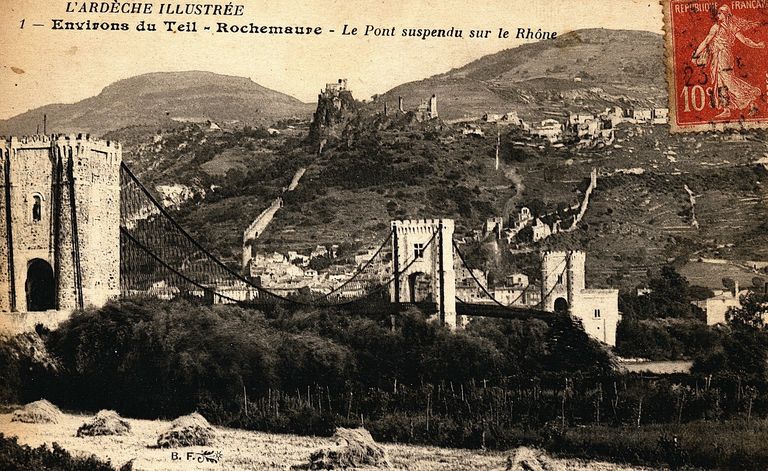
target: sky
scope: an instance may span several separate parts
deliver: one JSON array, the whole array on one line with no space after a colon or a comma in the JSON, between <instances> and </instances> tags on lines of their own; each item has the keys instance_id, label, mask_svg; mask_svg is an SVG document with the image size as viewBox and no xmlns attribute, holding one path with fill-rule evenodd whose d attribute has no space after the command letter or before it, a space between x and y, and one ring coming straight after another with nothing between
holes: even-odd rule
<instances>
[{"instance_id":1,"label":"sky","mask_svg":"<svg viewBox=\"0 0 768 471\"><path fill-rule=\"evenodd\" d=\"M151 72L197 70L247 77L259 84L313 103L320 88L327 82L346 77L356 98L367 98L376 93L382 93L402 83L417 80L448 71L483 56L535 40L515 39L516 28L540 29L560 35L576 29L589 28L631 29L662 33L662 12L658 0L482 0L471 2L464 0L364 0L360 1L234 0L233 5L243 5L244 16L171 16L157 14L161 4L187 4L183 1L125 1L117 3L151 3L155 12L151 15L67 13L68 4L75 9L87 2L62 0L0 0L0 120L50 103L72 103L98 94L106 86L121 79ZM324 28L320 36L276 36L214 32L217 22L281 26L308 25ZM465 38L425 39L363 35L366 25L387 29L394 27L399 36L401 28L462 28ZM128 22L130 31L59 31L51 29L55 19L78 22ZM166 32L162 21L196 21L198 32ZM135 32L135 25L142 20L158 24L159 32ZM469 30L493 30L487 39L468 39ZM358 35L341 35L344 25L358 28ZM510 31L510 38L498 38L499 27ZM228 5L222 0L196 0L200 3ZM212 26L212 31L204 31L203 26ZM117 0L102 0L109 5Z\"/></svg>"}]
</instances>

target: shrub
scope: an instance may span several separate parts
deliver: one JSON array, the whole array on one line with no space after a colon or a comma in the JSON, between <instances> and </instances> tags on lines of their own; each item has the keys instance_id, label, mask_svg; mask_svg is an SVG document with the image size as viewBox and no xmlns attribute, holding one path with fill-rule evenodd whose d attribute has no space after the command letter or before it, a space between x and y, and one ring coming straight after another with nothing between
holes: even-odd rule
<instances>
[{"instance_id":1,"label":"shrub","mask_svg":"<svg viewBox=\"0 0 768 471\"><path fill-rule=\"evenodd\" d=\"M15 437L7 438L0 432L0 469L18 471L38 471L44 469L50 471L114 471L113 467L93 456L86 458L80 458L72 457L69 453L54 442L51 449L44 445L34 448L24 445L20 445Z\"/></svg>"}]
</instances>

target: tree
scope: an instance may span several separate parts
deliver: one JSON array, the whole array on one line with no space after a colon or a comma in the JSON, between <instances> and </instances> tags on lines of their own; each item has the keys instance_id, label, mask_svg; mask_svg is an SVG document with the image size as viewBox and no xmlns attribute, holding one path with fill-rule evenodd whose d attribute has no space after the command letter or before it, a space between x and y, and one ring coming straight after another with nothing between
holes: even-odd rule
<instances>
[{"instance_id":1,"label":"tree","mask_svg":"<svg viewBox=\"0 0 768 471\"><path fill-rule=\"evenodd\" d=\"M726 314L726 319L731 325L738 326L749 326L757 328L764 328L768 319L768 295L751 292L741 298L741 307L734 307L729 309Z\"/></svg>"},{"instance_id":2,"label":"tree","mask_svg":"<svg viewBox=\"0 0 768 471\"><path fill-rule=\"evenodd\" d=\"M758 292L762 290L765 294L767 292L768 288L766 285L766 282L764 278L757 276L752 278L752 285Z\"/></svg>"},{"instance_id":3,"label":"tree","mask_svg":"<svg viewBox=\"0 0 768 471\"><path fill-rule=\"evenodd\" d=\"M726 277L722 278L722 284L725 288L729 290L733 290L735 287L735 282L732 278L728 277Z\"/></svg>"},{"instance_id":4,"label":"tree","mask_svg":"<svg viewBox=\"0 0 768 471\"><path fill-rule=\"evenodd\" d=\"M666 265L661 270L659 277L652 278L649 284L652 291L653 296L671 301L685 302L689 288L688 280L681 275L672 266Z\"/></svg>"}]
</instances>

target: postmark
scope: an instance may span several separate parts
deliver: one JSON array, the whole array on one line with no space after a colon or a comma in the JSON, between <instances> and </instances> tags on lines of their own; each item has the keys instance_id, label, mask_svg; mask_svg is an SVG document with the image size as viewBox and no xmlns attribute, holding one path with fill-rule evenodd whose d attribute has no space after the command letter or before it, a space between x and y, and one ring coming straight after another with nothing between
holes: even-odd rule
<instances>
[{"instance_id":1,"label":"postmark","mask_svg":"<svg viewBox=\"0 0 768 471\"><path fill-rule=\"evenodd\" d=\"M768 128L768 13L768 0L663 0L667 75L671 131L676 132L689 132L732 129Z\"/></svg>"}]
</instances>

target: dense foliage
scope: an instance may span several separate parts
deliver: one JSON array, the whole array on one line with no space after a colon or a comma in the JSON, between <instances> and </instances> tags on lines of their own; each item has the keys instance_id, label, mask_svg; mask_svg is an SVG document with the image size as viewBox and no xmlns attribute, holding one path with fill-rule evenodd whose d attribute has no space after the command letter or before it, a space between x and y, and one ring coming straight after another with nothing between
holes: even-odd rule
<instances>
[{"instance_id":1,"label":"dense foliage","mask_svg":"<svg viewBox=\"0 0 768 471\"><path fill-rule=\"evenodd\" d=\"M334 392L355 388L390 388L392 384L413 385L442 382L499 381L504 377L542 372L573 372L604 373L610 370L608 355L567 318L553 318L552 322L518 320L478 322L465 332L454 333L425 319L417 310L404 313L397 321L393 332L388 319L376 320L351 313L320 310L285 314L269 321L259 312L224 306L208 307L181 302L126 302L80 313L48 337L49 350L60 359L67 374L66 394L81 406L95 409L113 407L130 415L174 415L194 409L211 397L231 408L244 392L255 398L275 390L291 391L317 385Z\"/></svg>"},{"instance_id":2,"label":"dense foliage","mask_svg":"<svg viewBox=\"0 0 768 471\"><path fill-rule=\"evenodd\" d=\"M634 320L666 318L689 319L695 319L704 320L704 314L702 310L694 305L692 301L711 296L711 292L701 294L702 288L690 285L685 277L681 276L672 266L664 265L659 275L650 279L649 284L650 292L641 296L633 293L624 294L620 299L620 310L626 317Z\"/></svg>"},{"instance_id":3,"label":"dense foliage","mask_svg":"<svg viewBox=\"0 0 768 471\"><path fill-rule=\"evenodd\" d=\"M0 469L8 471L37 471L41 470L58 471L114 471L113 467L92 456L88 458L79 458L73 457L56 443L49 450L44 444L35 449L25 445L20 445L15 437L7 438L0 432Z\"/></svg>"},{"instance_id":4,"label":"dense foliage","mask_svg":"<svg viewBox=\"0 0 768 471\"><path fill-rule=\"evenodd\" d=\"M711 290L697 286L693 286L671 266L663 266L658 276L649 279L649 291L643 294L632 292L621 292L619 300L619 307L622 314L622 319L618 326L616 353L621 356L633 358L637 357L658 360L691 359L716 349L722 341L723 333L715 328L706 325L704 312L694 304L694 301L712 296Z\"/></svg>"},{"instance_id":5,"label":"dense foliage","mask_svg":"<svg viewBox=\"0 0 768 471\"><path fill-rule=\"evenodd\" d=\"M768 386L765 374L765 331L752 325L735 324L722 330L722 361L697 361L697 374L649 377L614 372L608 354L567 318L501 320L487 319L474 321L463 331L453 333L412 310L391 317L382 305L287 312L278 307L267 314L230 306L203 306L181 301L134 300L78 313L55 332L43 332L49 351L61 365L57 375L42 370L27 376L5 367L3 376L22 385L20 391L29 391L28 382L47 381L46 397L61 406L83 410L114 409L129 417L174 417L196 409L216 424L266 431L328 435L338 426L366 426L377 440L459 447L507 448L521 444L532 444L575 455L589 443L595 443L600 456L634 462L703 463L713 456L710 447L695 440L672 446L667 427L682 431L738 421L763 423L768 412ZM733 463L768 463L768 456L752 449L746 436L738 446L719 429L729 446L717 450L713 465L729 466ZM631 431L632 440L620 443L612 438L618 428Z\"/></svg>"}]
</instances>

